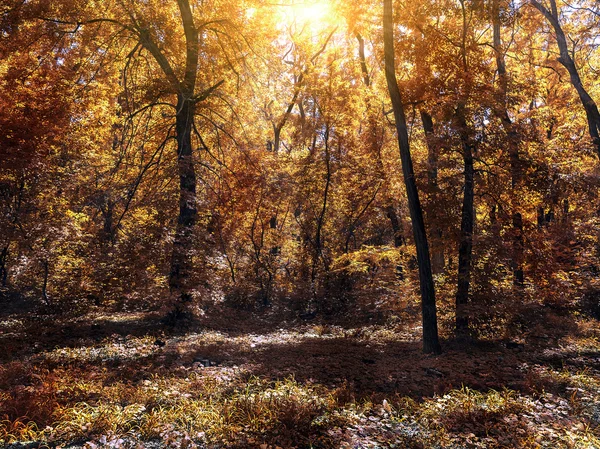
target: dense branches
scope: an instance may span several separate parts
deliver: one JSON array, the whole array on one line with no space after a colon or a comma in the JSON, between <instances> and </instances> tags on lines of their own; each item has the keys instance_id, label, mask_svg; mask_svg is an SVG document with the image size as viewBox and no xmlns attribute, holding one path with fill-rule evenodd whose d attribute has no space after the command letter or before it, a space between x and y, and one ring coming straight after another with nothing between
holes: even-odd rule
<instances>
[{"instance_id":1,"label":"dense branches","mask_svg":"<svg viewBox=\"0 0 600 449\"><path fill-rule=\"evenodd\" d=\"M567 305L594 294L599 252L596 208L599 183L595 155L600 149L600 116L593 98L598 95L597 6L591 2L535 1L520 5L502 0L424 1L393 8L393 0L356 5L324 1L308 5L179 0L171 3L106 1L94 6L71 1L11 1L0 8L0 286L37 297L46 308L71 304L163 307L174 318L201 313L202 308L224 302L240 307L281 309L305 318L367 312L399 315L421 300L425 352L438 352L436 310L443 330L475 335L498 331L526 306L537 302Z\"/></svg>"}]
</instances>

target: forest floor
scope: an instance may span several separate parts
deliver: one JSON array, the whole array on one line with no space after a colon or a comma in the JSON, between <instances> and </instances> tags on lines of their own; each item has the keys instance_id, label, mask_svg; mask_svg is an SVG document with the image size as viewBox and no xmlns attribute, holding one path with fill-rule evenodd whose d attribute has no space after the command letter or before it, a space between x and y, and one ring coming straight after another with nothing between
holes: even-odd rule
<instances>
[{"instance_id":1,"label":"forest floor","mask_svg":"<svg viewBox=\"0 0 600 449\"><path fill-rule=\"evenodd\" d=\"M205 316L191 330L165 333L156 314L131 312L109 313L99 308L68 320L55 315L41 316L3 302L0 314L0 444L12 449L41 447L114 448L446 448L600 448L600 328L597 321L546 313L516 340L463 341L443 340L443 355L422 355L418 326L396 316L372 316L370 320L331 323L285 319L273 313L254 314L228 308Z\"/></svg>"}]
</instances>

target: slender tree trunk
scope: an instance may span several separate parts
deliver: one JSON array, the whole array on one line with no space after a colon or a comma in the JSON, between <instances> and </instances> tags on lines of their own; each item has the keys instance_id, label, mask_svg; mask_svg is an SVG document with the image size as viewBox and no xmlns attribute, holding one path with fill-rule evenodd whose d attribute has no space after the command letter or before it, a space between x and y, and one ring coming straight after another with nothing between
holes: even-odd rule
<instances>
[{"instance_id":1,"label":"slender tree trunk","mask_svg":"<svg viewBox=\"0 0 600 449\"><path fill-rule=\"evenodd\" d=\"M179 212L175 237L173 245L169 285L175 304L175 312L176 318L183 318L187 313L183 306L191 300L191 290L190 279L193 269L193 259L192 255L194 236L194 228L197 217L196 194L196 178L193 157L191 137L194 113L194 102L180 93L178 97L176 124L176 129L178 169L180 183Z\"/></svg>"},{"instance_id":2,"label":"slender tree trunk","mask_svg":"<svg viewBox=\"0 0 600 449\"><path fill-rule=\"evenodd\" d=\"M438 149L434 141L434 127L432 117L425 111L421 109L420 114L425 134L428 153L428 187L434 206L438 204L436 202L438 191ZM444 255L444 251L441 240L442 235L442 231L438 226L434 226L430 234L432 251L432 269L433 273L439 273L443 271L445 262Z\"/></svg>"},{"instance_id":3,"label":"slender tree trunk","mask_svg":"<svg viewBox=\"0 0 600 449\"><path fill-rule=\"evenodd\" d=\"M493 41L500 84L500 99L501 107L498 108L497 112L507 137L511 172L511 204L513 212L512 223L513 227L512 246L512 256L513 284L518 287L522 287L524 282L523 259L524 261L523 224L522 216L519 210L519 189L521 178L521 164L519 150L519 135L508 113L508 81L505 61L502 49L500 14L499 0L492 0Z\"/></svg>"},{"instance_id":4,"label":"slender tree trunk","mask_svg":"<svg viewBox=\"0 0 600 449\"><path fill-rule=\"evenodd\" d=\"M9 250L9 242L4 247L0 253L0 284L3 288L7 286L8 272L7 266L7 262Z\"/></svg>"},{"instance_id":5,"label":"slender tree trunk","mask_svg":"<svg viewBox=\"0 0 600 449\"><path fill-rule=\"evenodd\" d=\"M361 71L363 75L363 81L365 86L369 87L371 83L368 69L366 61L364 41L363 37L358 33L356 33L356 37L359 44L359 58L361 66Z\"/></svg>"},{"instance_id":6,"label":"slender tree trunk","mask_svg":"<svg viewBox=\"0 0 600 449\"><path fill-rule=\"evenodd\" d=\"M318 262L323 259L323 240L322 235L329 198L329 192L332 178L331 163L331 159L329 147L329 125L326 125L324 137L325 159L326 172L324 189L323 194L322 206L317 221L314 241L315 243L311 273L311 282L314 294L314 287L317 271Z\"/></svg>"},{"instance_id":7,"label":"slender tree trunk","mask_svg":"<svg viewBox=\"0 0 600 449\"><path fill-rule=\"evenodd\" d=\"M459 104L456 111L456 118L459 129L463 155L464 171L463 201L461 215L461 223L458 262L458 281L456 297L456 331L460 334L468 334L469 318L466 308L469 301L469 295L471 274L474 221L474 173L473 146L468 131L465 115L465 104Z\"/></svg>"},{"instance_id":8,"label":"slender tree trunk","mask_svg":"<svg viewBox=\"0 0 600 449\"><path fill-rule=\"evenodd\" d=\"M108 196L104 201L101 211L103 215L104 220L103 225L103 229L101 234L100 239L102 243L110 243L114 241L114 233L115 231L113 223L114 219L114 204Z\"/></svg>"},{"instance_id":9,"label":"slender tree trunk","mask_svg":"<svg viewBox=\"0 0 600 449\"><path fill-rule=\"evenodd\" d=\"M567 39L560 23L556 0L549 0L551 9L550 11L542 4L536 0L530 0L532 5L539 10L554 29L560 56L558 60L567 70L570 76L571 83L578 93L581 102L585 110L588 123L589 134L596 148L597 153L600 158L600 113L596 104L585 88L578 72L575 62L572 57L567 43Z\"/></svg>"},{"instance_id":10,"label":"slender tree trunk","mask_svg":"<svg viewBox=\"0 0 600 449\"><path fill-rule=\"evenodd\" d=\"M395 207L393 205L389 205L386 209L386 214L390 221L391 226L394 234L394 245L397 249L399 247L403 244L404 239L402 231Z\"/></svg>"},{"instance_id":11,"label":"slender tree trunk","mask_svg":"<svg viewBox=\"0 0 600 449\"><path fill-rule=\"evenodd\" d=\"M393 205L389 205L386 209L386 214L390 221L394 235L394 246L397 248L404 244L404 237L396 211L395 207ZM397 276L400 280L404 280L404 273L403 266L399 263L396 267L396 272Z\"/></svg>"},{"instance_id":12,"label":"slender tree trunk","mask_svg":"<svg viewBox=\"0 0 600 449\"><path fill-rule=\"evenodd\" d=\"M383 19L384 37L385 72L388 89L392 103L403 173L417 254L422 303L423 339L423 352L428 353L441 353L441 348L438 337L436 302L434 286L426 231L413 168L404 108L395 73L395 63L393 29L392 0L384 0L384 15Z\"/></svg>"},{"instance_id":13,"label":"slender tree trunk","mask_svg":"<svg viewBox=\"0 0 600 449\"><path fill-rule=\"evenodd\" d=\"M44 269L43 273L42 294L42 298L45 304L49 306L49 299L47 294L47 290L49 273L49 264L47 260L42 261L43 271Z\"/></svg>"},{"instance_id":14,"label":"slender tree trunk","mask_svg":"<svg viewBox=\"0 0 600 449\"><path fill-rule=\"evenodd\" d=\"M369 114L368 125L366 134L369 145L372 151L377 164L377 169L378 175L385 183L384 191L389 189L389 177L386 171L382 160L381 149L383 142L383 132L377 132L378 124L373 114ZM393 233L394 241L394 246L398 249L404 242L404 237L397 214L396 209L393 204L388 204L385 209L387 218L389 218ZM358 33L355 34L359 45L358 52L363 78L363 82L368 89L371 85L371 82L365 54L365 43L363 37ZM370 97L367 97L367 110L370 111L371 107ZM402 274L402 265L397 265L397 271ZM390 202L388 197L387 202Z\"/></svg>"},{"instance_id":15,"label":"slender tree trunk","mask_svg":"<svg viewBox=\"0 0 600 449\"><path fill-rule=\"evenodd\" d=\"M472 252L475 215L474 206L474 162L473 155L475 148L466 118L467 101L470 95L468 84L466 90L459 99L455 112L455 121L459 134L462 150L464 171L463 198L459 244L457 284L455 325L457 335L467 335L469 331L469 314L467 310L469 298L472 264ZM462 22L461 57L464 75L468 76L469 72L467 49L468 17L465 0L459 0L462 11Z\"/></svg>"}]
</instances>

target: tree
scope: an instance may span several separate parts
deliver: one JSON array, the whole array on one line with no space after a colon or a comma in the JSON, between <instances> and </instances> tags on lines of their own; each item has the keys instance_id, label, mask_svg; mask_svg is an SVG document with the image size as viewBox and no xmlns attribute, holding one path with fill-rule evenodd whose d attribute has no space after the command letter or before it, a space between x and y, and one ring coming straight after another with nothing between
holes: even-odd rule
<instances>
[{"instance_id":1,"label":"tree","mask_svg":"<svg viewBox=\"0 0 600 449\"><path fill-rule=\"evenodd\" d=\"M549 0L550 4L550 10L537 0L530 0L531 4L539 11L553 28L560 55L558 60L567 70L569 74L571 83L576 90L580 100L585 110L588 124L588 131L599 157L600 157L600 113L595 102L584 86L574 59L574 53L569 48L566 35L561 24L559 11L557 7L556 0Z\"/></svg>"},{"instance_id":2,"label":"tree","mask_svg":"<svg viewBox=\"0 0 600 449\"><path fill-rule=\"evenodd\" d=\"M513 258L512 262L513 274L513 281L515 286L522 287L524 282L523 263L523 219L518 206L518 189L521 182L522 170L519 152L519 134L508 112L508 78L504 56L505 52L502 47L501 24L501 9L499 0L492 0L491 9L493 32L493 44L499 81L499 98L496 113L499 117L506 135L509 152L511 179L511 190L513 233Z\"/></svg>"},{"instance_id":3,"label":"tree","mask_svg":"<svg viewBox=\"0 0 600 449\"><path fill-rule=\"evenodd\" d=\"M196 149L205 146L197 119L198 105L211 97L225 83L225 79L215 79L215 74L209 75L212 69L228 66L235 71L225 54L224 63L210 53L225 48L218 40L230 38L224 27L233 20L214 17L220 9L204 5L193 8L188 0L178 0L176 9L167 8L159 13L158 5L108 4L101 13L91 10L80 11L74 6L65 3L68 12L56 11L50 7L43 18L54 23L75 26L75 30L100 24L112 29L112 38L131 45L131 50L122 61L125 98L124 108L133 116L157 108L164 118L173 117L173 121L160 147L172 140L176 142L174 146L179 184L178 215L172 250L168 282L174 307L173 318L181 318L189 315L185 309L187 303L191 301L194 288L191 280L194 270L193 258L195 231L198 215ZM147 54L152 59L162 78L156 79L152 67L142 76L138 73L128 73L136 59L145 59ZM207 35L217 36L213 42Z\"/></svg>"},{"instance_id":4,"label":"tree","mask_svg":"<svg viewBox=\"0 0 600 449\"><path fill-rule=\"evenodd\" d=\"M421 293L423 330L423 352L428 353L441 353L441 348L438 337L435 292L426 231L414 173L405 114L401 94L396 77L395 70L394 38L393 33L393 15L392 0L384 0L383 26L384 37L385 73L389 93L393 109L399 149L402 163L403 176L406 189L417 255Z\"/></svg>"}]
</instances>

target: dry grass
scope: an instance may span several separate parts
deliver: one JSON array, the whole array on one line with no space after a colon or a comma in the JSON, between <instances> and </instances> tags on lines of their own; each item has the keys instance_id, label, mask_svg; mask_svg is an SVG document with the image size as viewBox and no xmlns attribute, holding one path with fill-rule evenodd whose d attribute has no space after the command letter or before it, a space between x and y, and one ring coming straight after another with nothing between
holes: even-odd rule
<instances>
[{"instance_id":1,"label":"dry grass","mask_svg":"<svg viewBox=\"0 0 600 449\"><path fill-rule=\"evenodd\" d=\"M468 356L482 362L488 357L494 367L503 360L521 363L522 377L519 389L446 388L440 395L413 399L396 391L365 394L346 379L334 386L322 382L327 376L311 380L301 370L315 354L319 363L332 363L337 359L323 359L322 345L362 352L356 358L372 357L354 368L358 375L388 372L385 363L407 363L417 367L411 373L421 373L408 386L431 381L443 385L465 359L464 353L449 349L445 355L434 358L400 352L405 346L399 345L389 360L380 357L395 345L400 334L394 332L396 324L347 329L328 325L309 325L305 331L278 330L229 336L215 331L168 337L164 348L154 344L155 337L148 335L96 338L38 351L0 364L0 444L33 441L55 444L78 442L90 449L99 447L140 448L148 441L156 441L161 447L302 448L381 448L385 447L428 448L539 448L600 449L600 379L596 367L573 368L595 358L596 333L587 323L579 336L567 336L554 347L513 359L509 351L485 350ZM269 351L279 350L287 345L295 347L292 357L303 357L295 367L299 376L258 374L251 364L207 367L195 361L194 354L231 354L236 351L252 360ZM421 369L431 365L442 371L440 379L430 377L439 371Z\"/></svg>"}]
</instances>

